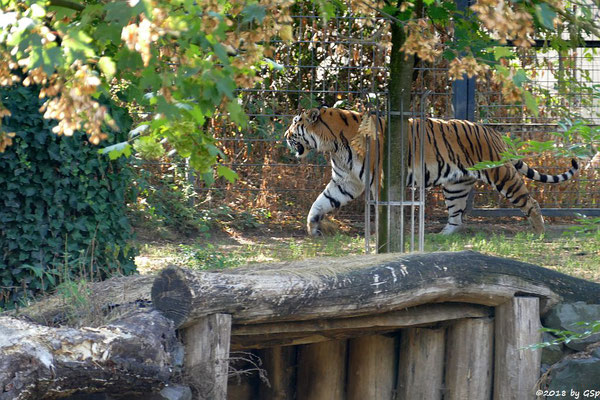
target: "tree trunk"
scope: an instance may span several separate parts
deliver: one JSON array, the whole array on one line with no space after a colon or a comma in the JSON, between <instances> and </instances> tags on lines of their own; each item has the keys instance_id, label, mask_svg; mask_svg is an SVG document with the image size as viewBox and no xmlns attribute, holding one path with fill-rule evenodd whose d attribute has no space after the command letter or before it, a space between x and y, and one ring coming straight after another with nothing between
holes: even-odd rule
<instances>
[{"instance_id":1,"label":"tree trunk","mask_svg":"<svg viewBox=\"0 0 600 400\"><path fill-rule=\"evenodd\" d=\"M383 162L384 178L383 187L381 194L381 201L399 201L404 200L408 146L408 112L410 111L413 76L415 59L413 55L408 55L400 50L406 39L403 25L391 22L392 48L390 58L390 78L389 82L390 104L390 126L386 136L386 142L384 146L384 158ZM380 209L379 229L378 234L379 245L378 252L380 253L404 251L403 234L400 234L401 222L401 207L390 207L388 220L388 207L383 205ZM422 2L416 1L416 9L420 8ZM388 222L390 235L388 236ZM397 155L404 154L403 158ZM389 161L388 158L388 146L389 148ZM388 161L390 166L387 170Z\"/></svg>"},{"instance_id":2,"label":"tree trunk","mask_svg":"<svg viewBox=\"0 0 600 400\"><path fill-rule=\"evenodd\" d=\"M75 393L105 393L121 398L131 398L138 394L157 391L170 379L174 365L171 353L177 343L173 323L156 311L134 313L123 320L98 328L55 328L39 325L10 317L0 317L0 400L32 400L60 398Z\"/></svg>"},{"instance_id":3,"label":"tree trunk","mask_svg":"<svg viewBox=\"0 0 600 400\"><path fill-rule=\"evenodd\" d=\"M382 313L433 302L455 301L495 306L510 300L517 293L529 293L541 298L542 310L562 299L600 302L600 285L522 262L465 251L402 255L390 254L359 256L331 259L323 258L234 269L226 272L206 272L170 267L161 272L152 288L153 304L180 327L190 325L203 316L218 313L231 314L233 325L232 335L235 335L235 325L281 321L355 317L361 315Z\"/></svg>"}]
</instances>

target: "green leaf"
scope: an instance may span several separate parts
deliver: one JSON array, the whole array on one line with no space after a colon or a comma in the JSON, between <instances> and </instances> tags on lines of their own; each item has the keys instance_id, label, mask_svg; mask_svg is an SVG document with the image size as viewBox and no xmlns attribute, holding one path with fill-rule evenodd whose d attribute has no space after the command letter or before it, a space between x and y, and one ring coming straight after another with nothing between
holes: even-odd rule
<instances>
[{"instance_id":1,"label":"green leaf","mask_svg":"<svg viewBox=\"0 0 600 400\"><path fill-rule=\"evenodd\" d=\"M535 6L535 10L538 21L546 28L552 30L554 29L554 19L557 15L555 11L546 3L540 3Z\"/></svg>"},{"instance_id":2,"label":"green leaf","mask_svg":"<svg viewBox=\"0 0 600 400\"><path fill-rule=\"evenodd\" d=\"M506 161L501 160L499 161L485 161L479 162L475 164L471 167L467 168L469 170L473 170L473 171L489 169L498 167L503 165Z\"/></svg>"},{"instance_id":3,"label":"green leaf","mask_svg":"<svg viewBox=\"0 0 600 400\"><path fill-rule=\"evenodd\" d=\"M529 81L529 79L526 74L525 70L521 69L519 69L515 74L512 79L514 84L518 87L521 88L523 84L524 83Z\"/></svg>"},{"instance_id":4,"label":"green leaf","mask_svg":"<svg viewBox=\"0 0 600 400\"><path fill-rule=\"evenodd\" d=\"M229 114L229 117L233 122L242 127L247 126L248 118L240 104L235 99L227 104L227 110Z\"/></svg>"},{"instance_id":5,"label":"green leaf","mask_svg":"<svg viewBox=\"0 0 600 400\"><path fill-rule=\"evenodd\" d=\"M449 13L447 9L443 7L435 6L436 5L428 7L427 12L430 17L435 20L448 20L449 16ZM433 3L434 0L432 0L432 5Z\"/></svg>"},{"instance_id":6,"label":"green leaf","mask_svg":"<svg viewBox=\"0 0 600 400\"><path fill-rule=\"evenodd\" d=\"M539 112L537 100L529 91L524 91L523 94L524 100L527 107L537 118L539 116Z\"/></svg>"},{"instance_id":7,"label":"green leaf","mask_svg":"<svg viewBox=\"0 0 600 400\"><path fill-rule=\"evenodd\" d=\"M98 64L98 65L100 69L107 78L109 82L114 76L116 72L116 64L110 57L104 56L99 59Z\"/></svg>"},{"instance_id":8,"label":"green leaf","mask_svg":"<svg viewBox=\"0 0 600 400\"><path fill-rule=\"evenodd\" d=\"M76 53L82 53L85 57L90 58L95 57L95 53L94 46L90 45L93 39L82 30L71 30L63 39L62 43L62 47L71 50L72 56L73 58L77 58Z\"/></svg>"},{"instance_id":9,"label":"green leaf","mask_svg":"<svg viewBox=\"0 0 600 400\"><path fill-rule=\"evenodd\" d=\"M126 141L122 142L97 150L99 154L108 154L110 160L115 160L122 156L129 157L131 154L131 150L132 146Z\"/></svg>"},{"instance_id":10,"label":"green leaf","mask_svg":"<svg viewBox=\"0 0 600 400\"><path fill-rule=\"evenodd\" d=\"M266 15L266 11L264 7L259 4L250 4L244 8L241 14L243 16L242 23L247 23L255 21L260 24L264 19Z\"/></svg>"},{"instance_id":11,"label":"green leaf","mask_svg":"<svg viewBox=\"0 0 600 400\"><path fill-rule=\"evenodd\" d=\"M266 64L272 69L277 70L275 71L280 71L284 70L284 66L268 58L264 58L264 59L263 63Z\"/></svg>"},{"instance_id":12,"label":"green leaf","mask_svg":"<svg viewBox=\"0 0 600 400\"><path fill-rule=\"evenodd\" d=\"M512 49L512 48L505 46L497 46L495 47L487 49L492 52L493 52L495 60L499 60L502 58L512 58L516 55L515 54Z\"/></svg>"},{"instance_id":13,"label":"green leaf","mask_svg":"<svg viewBox=\"0 0 600 400\"><path fill-rule=\"evenodd\" d=\"M218 166L217 167L217 176L219 177L223 177L232 183L239 178L236 172L225 166L221 165L220 165Z\"/></svg>"}]
</instances>

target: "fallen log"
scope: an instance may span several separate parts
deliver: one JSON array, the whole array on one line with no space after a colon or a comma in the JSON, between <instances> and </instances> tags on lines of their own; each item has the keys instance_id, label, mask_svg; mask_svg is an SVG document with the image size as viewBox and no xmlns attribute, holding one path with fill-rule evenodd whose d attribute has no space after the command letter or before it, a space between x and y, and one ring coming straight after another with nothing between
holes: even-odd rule
<instances>
[{"instance_id":1,"label":"fallen log","mask_svg":"<svg viewBox=\"0 0 600 400\"><path fill-rule=\"evenodd\" d=\"M398 254L369 255L340 258L323 258L246 267L224 272L204 272L169 266L157 276L152 288L153 306L174 321L177 327L186 327L205 315L220 313L232 314L233 325L271 322L313 320L327 318L344 318L397 310L429 303L460 302L496 306L512 299L516 294L539 297L542 313L558 301L575 301L600 302L600 285L519 261L484 255L469 251L402 255Z\"/></svg>"},{"instance_id":2,"label":"fallen log","mask_svg":"<svg viewBox=\"0 0 600 400\"><path fill-rule=\"evenodd\" d=\"M75 393L105 393L120 398L131 398L132 395L157 391L171 378L174 366L173 353L177 345L173 323L156 311L134 313L119 321L97 328L57 328L45 326L10 317L0 317L0 400L32 400L60 398Z\"/></svg>"},{"instance_id":3,"label":"fallen log","mask_svg":"<svg viewBox=\"0 0 600 400\"><path fill-rule=\"evenodd\" d=\"M26 308L20 308L0 313L0 316L11 316L28 319L49 326L97 326L104 325L106 320L140 308L147 308L151 307L150 291L155 277L151 275L135 275L129 276L114 277L100 282L86 282L77 287L78 295L82 300L80 304L76 304L71 296L66 296L59 294L45 297L40 301L35 302Z\"/></svg>"}]
</instances>

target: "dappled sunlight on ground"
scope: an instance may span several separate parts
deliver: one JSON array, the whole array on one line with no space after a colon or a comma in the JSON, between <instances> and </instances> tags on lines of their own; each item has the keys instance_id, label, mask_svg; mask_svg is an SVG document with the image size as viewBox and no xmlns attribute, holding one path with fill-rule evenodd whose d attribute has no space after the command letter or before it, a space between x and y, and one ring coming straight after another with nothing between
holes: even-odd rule
<instances>
[{"instance_id":1,"label":"dappled sunlight on ground","mask_svg":"<svg viewBox=\"0 0 600 400\"><path fill-rule=\"evenodd\" d=\"M245 231L204 233L194 237L175 238L152 240L152 235L144 235L139 239L140 253L135 262L140 273L155 273L171 264L200 269L219 269L236 267L248 264L295 260L321 256L332 256L337 257L364 253L364 240L360 233L347 234L341 233L331 236L309 238L300 229L276 230L259 228ZM532 234L527 223L521 219L503 219L493 223L482 219L468 221L460 234L446 236L430 233L426 234L426 251L451 251L470 250L497 256L516 259L550 268L566 274L600 282L600 234L564 234L574 224L566 224L562 221L549 221L546 226L548 232L542 237ZM443 225L437 222L436 226L428 226L427 232L434 232Z\"/></svg>"}]
</instances>

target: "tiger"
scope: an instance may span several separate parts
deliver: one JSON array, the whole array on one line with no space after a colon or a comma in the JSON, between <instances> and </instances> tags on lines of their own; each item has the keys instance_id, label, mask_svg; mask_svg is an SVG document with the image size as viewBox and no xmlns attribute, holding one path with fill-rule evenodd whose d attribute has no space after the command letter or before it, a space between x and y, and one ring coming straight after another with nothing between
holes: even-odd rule
<instances>
[{"instance_id":1,"label":"tiger","mask_svg":"<svg viewBox=\"0 0 600 400\"><path fill-rule=\"evenodd\" d=\"M424 179L426 188L441 186L448 214L448 221L440 233L446 235L456 232L461 228L467 208L467 198L475 183L479 181L489 184L523 212L538 235L544 233L544 222L538 202L531 196L523 182L522 175L537 182L558 183L571 179L580 167L575 159L571 160L571 167L567 172L557 175L549 175L538 172L521 160L512 161L491 169L473 170L468 169L480 161L496 161L501 159L500 153L506 150L506 145L499 133L488 127L465 120L425 118L422 123L420 119L409 119L409 149L413 148L412 141L416 136L416 149L420 144L420 124L425 122L425 176L421 177L421 171L408 168L406 185L413 183L420 186ZM311 206L306 222L308 234L312 236L322 235L321 224L325 215L341 207L360 196L365 191L364 173L368 168L370 178L369 189L374 197L381 185L381 178L385 122L383 118L370 114L380 140L370 137L370 158L359 148L362 142L364 148L365 138L358 133L365 114L343 109L322 107L303 111L294 117L284 136L287 145L297 158L302 159L312 150L330 155L332 174L330 181ZM414 166L420 164L420 154L415 154ZM409 150L408 165L412 166L412 155ZM380 159L377 166L375 159Z\"/></svg>"}]
</instances>

